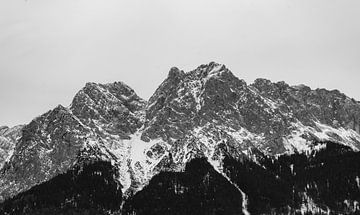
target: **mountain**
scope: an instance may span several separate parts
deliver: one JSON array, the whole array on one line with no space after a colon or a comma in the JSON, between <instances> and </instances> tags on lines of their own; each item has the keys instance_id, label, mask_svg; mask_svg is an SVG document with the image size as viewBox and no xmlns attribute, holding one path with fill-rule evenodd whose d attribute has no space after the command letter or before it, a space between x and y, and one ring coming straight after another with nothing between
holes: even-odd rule
<instances>
[{"instance_id":1,"label":"mountain","mask_svg":"<svg viewBox=\"0 0 360 215\"><path fill-rule=\"evenodd\" d=\"M0 192L1 200L0 211L4 214L246 214L323 214L333 213L355 214L360 212L360 103L335 90L318 89L313 90L304 85L290 86L283 82L274 83L264 79L258 79L251 85L233 75L231 71L223 65L212 62L187 73L172 67L167 77L147 102L143 100L128 86L121 82L106 84L89 83L77 93L69 107L59 106L35 119L23 127L17 139L13 139L14 150L6 159L0 175Z\"/></svg>"}]
</instances>

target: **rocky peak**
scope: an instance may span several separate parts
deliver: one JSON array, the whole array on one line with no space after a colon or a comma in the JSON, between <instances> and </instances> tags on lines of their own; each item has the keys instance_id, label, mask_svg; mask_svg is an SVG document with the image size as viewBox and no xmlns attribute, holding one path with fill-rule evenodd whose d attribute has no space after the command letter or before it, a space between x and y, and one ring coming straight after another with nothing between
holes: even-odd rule
<instances>
[{"instance_id":1,"label":"rocky peak","mask_svg":"<svg viewBox=\"0 0 360 215\"><path fill-rule=\"evenodd\" d=\"M180 70L176 67L172 67L169 72L168 74L168 78L171 79L181 78L185 75L184 71Z\"/></svg>"},{"instance_id":2,"label":"rocky peak","mask_svg":"<svg viewBox=\"0 0 360 215\"><path fill-rule=\"evenodd\" d=\"M192 71L185 73L176 68L172 68L167 79L162 83L148 102L148 107L146 111L146 130L143 139L147 136L151 139L159 137L159 135L163 138L177 138L182 137L187 129L195 126L199 121L199 115L206 115L210 118L210 112L216 112L211 108L218 108L228 104L230 100L235 99L234 91L239 90L245 86L245 82L237 78L222 64L211 62L212 63L202 65ZM164 132L159 131L159 126L166 130Z\"/></svg>"},{"instance_id":3,"label":"rocky peak","mask_svg":"<svg viewBox=\"0 0 360 215\"><path fill-rule=\"evenodd\" d=\"M227 69L225 65L214 62L210 62L210 63L201 65L194 70L190 72L189 72L188 76L189 76L193 79L202 79L205 81L213 77L229 76L233 76L232 72L231 71Z\"/></svg>"},{"instance_id":4,"label":"rocky peak","mask_svg":"<svg viewBox=\"0 0 360 215\"><path fill-rule=\"evenodd\" d=\"M87 128L73 115L69 109L61 105L59 105L52 110L34 119L22 129L22 137L18 140L12 156L3 168L4 172L0 180L1 194L2 198L14 195L14 192L21 192L56 175L69 169L76 160L80 150L84 147L87 137L91 131Z\"/></svg>"},{"instance_id":5,"label":"rocky peak","mask_svg":"<svg viewBox=\"0 0 360 215\"><path fill-rule=\"evenodd\" d=\"M108 149L123 147L120 143L123 139L129 139L132 134L143 124L143 118L146 102L139 97L132 89L122 82L116 82L108 84L87 83L75 96L69 108L59 105L46 113L36 118L23 128L22 137L18 140L13 154L3 169L3 174L0 180L1 194L0 200L33 186L69 169L81 159L93 159L99 157L102 159L109 159L114 156ZM113 163L117 158L116 157L112 159Z\"/></svg>"},{"instance_id":6,"label":"rocky peak","mask_svg":"<svg viewBox=\"0 0 360 215\"><path fill-rule=\"evenodd\" d=\"M90 83L86 83L85 87L78 92L73 101L75 106L77 99L82 99L77 97L87 97L95 103L107 102L103 100L121 101L131 109L141 108L145 101L140 98L135 92L135 91L123 82L115 82L113 83L104 84ZM136 105L131 103L141 103L137 105L142 106L140 107L135 107Z\"/></svg>"},{"instance_id":7,"label":"rocky peak","mask_svg":"<svg viewBox=\"0 0 360 215\"><path fill-rule=\"evenodd\" d=\"M143 120L143 114L146 102L137 95L133 89L121 82L115 82L108 84L103 84L87 83L83 89L76 94L70 107L70 109L75 116L83 123L91 127L95 127L113 133L121 133L124 138L126 138L131 134L135 132L137 128L141 127Z\"/></svg>"},{"instance_id":8,"label":"rocky peak","mask_svg":"<svg viewBox=\"0 0 360 215\"><path fill-rule=\"evenodd\" d=\"M212 63L202 65L178 79L166 79L151 99L147 111L147 120L143 137L150 139L161 138L166 141L173 141L186 138L193 129L210 125L215 126L218 131L221 127L236 130L244 129L253 137L263 140L260 145L254 146L267 153L274 154L283 153L290 150L286 138L297 138L297 131L304 143L309 144L316 136L315 140L323 140L324 136L330 139L352 144L359 145L357 141L350 140L354 134L348 134L340 138L335 138L340 131L328 132L332 134L322 136L319 134L325 131L326 125L336 128L349 128L358 132L358 119L353 117L359 107L351 107L353 113L349 114L344 111L332 113L333 109L338 111L346 107L350 110L350 100L343 97L336 91L332 92L313 90L305 86L299 88L290 86L284 82L275 83L265 79L258 79L249 86L243 81L234 76L224 65ZM337 97L347 102L335 108L329 109L331 102L337 101ZM304 136L300 135L303 131Z\"/></svg>"},{"instance_id":9,"label":"rocky peak","mask_svg":"<svg viewBox=\"0 0 360 215\"><path fill-rule=\"evenodd\" d=\"M149 111L147 111L147 118L151 118L153 117L152 113L160 107L162 107L167 97L172 96L170 95L174 94L174 90L178 87L179 83L184 79L185 73L177 68L178 67L174 67L172 68L171 68L168 74L168 76L161 84L150 98L148 102L148 107Z\"/></svg>"}]
</instances>

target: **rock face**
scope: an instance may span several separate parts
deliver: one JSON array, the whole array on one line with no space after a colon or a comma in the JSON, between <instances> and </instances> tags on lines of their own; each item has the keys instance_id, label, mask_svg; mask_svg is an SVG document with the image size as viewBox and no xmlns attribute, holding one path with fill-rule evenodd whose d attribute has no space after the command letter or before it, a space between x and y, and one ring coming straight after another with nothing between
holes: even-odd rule
<instances>
[{"instance_id":1,"label":"rock face","mask_svg":"<svg viewBox=\"0 0 360 215\"><path fill-rule=\"evenodd\" d=\"M1 126L0 129L0 169L2 168L6 161L10 160L8 159L12 156L16 144L21 137L21 131L23 127L23 125L19 125L12 128L10 128L6 126Z\"/></svg>"},{"instance_id":2,"label":"rock face","mask_svg":"<svg viewBox=\"0 0 360 215\"><path fill-rule=\"evenodd\" d=\"M86 176L92 181L97 174L106 174L108 183L121 187L120 204L109 207L103 202L93 205L95 213L148 214L247 214L320 213L356 213L360 211L359 175L360 123L360 103L339 92L322 89L313 90L305 86L290 86L283 82L274 83L260 78L250 85L234 76L230 70L223 65L212 62L186 73L174 67L149 100L144 102L129 86L121 82L106 84L89 83L77 93L69 107L59 106L34 120L14 136L0 136L13 143L13 153L5 152L0 178L0 194L2 201L6 200L1 207L3 213L43 213L52 209L54 214L81 211L81 200L72 196L87 195L73 190L55 201L54 205L42 200L44 193L49 183L55 186L68 174L81 178L81 168L91 168L99 162L106 162L115 169L106 172L95 170ZM338 191L337 186L343 187L346 191ZM83 180L69 183L75 186ZM104 195L97 189L94 195ZM230 196L226 196L221 190L227 190ZM202 170L198 173L194 170L194 166ZM187 208L179 207L194 202ZM35 196L33 201L25 196ZM86 203L89 209L92 204Z\"/></svg>"}]
</instances>

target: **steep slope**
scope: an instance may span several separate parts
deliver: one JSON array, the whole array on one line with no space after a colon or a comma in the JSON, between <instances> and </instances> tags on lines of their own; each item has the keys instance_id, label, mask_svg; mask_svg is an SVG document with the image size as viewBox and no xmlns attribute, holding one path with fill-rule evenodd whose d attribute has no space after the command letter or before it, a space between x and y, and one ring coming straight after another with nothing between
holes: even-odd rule
<instances>
[{"instance_id":1,"label":"steep slope","mask_svg":"<svg viewBox=\"0 0 360 215\"><path fill-rule=\"evenodd\" d=\"M59 174L65 172L75 165L79 159L88 158L98 159L98 158L118 164L126 164L126 160L119 158L123 155L126 159L128 155L127 150L129 144L120 142L130 137L125 135L131 134L141 121L141 114L137 113L145 102L138 97L129 87L122 83L118 82L111 84L103 85L91 83L87 84L75 97L70 107L67 108L60 105L54 109L35 119L29 124L25 126L22 132L22 137L17 144L15 151L9 162L4 166L2 176L0 179L1 197L7 198L50 179ZM120 150L120 157L114 156L109 150Z\"/></svg>"},{"instance_id":2,"label":"steep slope","mask_svg":"<svg viewBox=\"0 0 360 215\"><path fill-rule=\"evenodd\" d=\"M0 209L0 214L76 214L107 214L119 210L121 205L122 199L121 185L117 180L113 180L113 176L118 174L116 169L109 162L99 161L95 161L79 166L78 164L70 170L53 178L48 181L33 187L29 190L18 195L12 200L5 201Z\"/></svg>"},{"instance_id":3,"label":"steep slope","mask_svg":"<svg viewBox=\"0 0 360 215\"><path fill-rule=\"evenodd\" d=\"M269 156L298 152L309 152L318 146L313 142L331 141L348 146L357 151L360 145L360 136L355 129L359 121L359 113L360 107L357 102L343 95L342 100L332 113L328 112L329 117L322 117L318 114L312 113L314 108L323 109L327 111L329 103L319 102L313 105L310 101L301 103L295 96L300 93L297 87L286 86L289 93L282 96L274 97L268 96L263 92L268 92L267 87L260 88L259 80L249 86L243 81L235 77L225 66L213 63L199 67L193 71L186 73L174 68L170 71L168 78L164 81L150 99L148 104L144 131L142 135L142 140L160 138L172 146L170 150L174 162L182 166L189 160L199 154L208 157L210 162L221 169L221 157L224 151L231 154L233 158L251 157L252 151L258 150ZM320 94L313 91L317 100L337 101L338 93L333 94L329 92ZM269 82L265 81L269 85L282 85ZM329 124L329 119L337 125ZM344 109L340 114L336 111ZM306 104L311 106L302 108Z\"/></svg>"},{"instance_id":4,"label":"steep slope","mask_svg":"<svg viewBox=\"0 0 360 215\"><path fill-rule=\"evenodd\" d=\"M16 143L21 137L21 130L23 127L23 125L21 125L10 128L6 126L1 126L0 129L0 170L3 166L9 159L12 155L14 151Z\"/></svg>"},{"instance_id":5,"label":"steep slope","mask_svg":"<svg viewBox=\"0 0 360 215\"><path fill-rule=\"evenodd\" d=\"M83 160L109 162L116 170L112 177L121 185L124 202L123 213L150 214L166 210L167 204L153 209L141 201L151 202L171 197L171 201L190 201L195 189L201 189L193 211L201 210L201 205L210 203L198 199L215 198L219 194L218 190L225 183L227 189L233 188L234 196L242 200L235 204L230 196L223 208L237 208L232 211L212 211L217 214L247 213L304 213L308 211L316 213L331 211L354 213L359 210L359 175L355 164L353 169L346 166L359 161L360 137L360 104L337 91L329 91L322 89L313 90L305 86L290 86L283 82L274 83L260 78L250 85L234 76L232 72L223 65L211 62L187 73L173 67L167 77L147 102L142 99L128 86L121 82L106 84L89 83L77 93L69 107L59 106L34 120L24 127L11 157L4 166L0 178L0 195L3 200L8 198L7 205L12 205L11 198L18 199L17 195L28 191L36 196L32 187L43 184L84 165ZM207 185L187 183L187 164L201 157L202 166L206 166L210 179ZM340 184L351 192L330 200L325 199L330 192L337 193L334 187ZM347 167L346 171L333 174L326 169ZM267 178L269 187L263 187L256 177ZM330 159L344 160L337 167ZM153 190L157 188L167 190L164 195ZM184 193L178 194L177 185L184 187ZM346 181L336 180L343 173ZM316 174L324 168L322 177ZM179 211L178 214L185 214L189 211ZM174 205L169 210L178 211ZM197 180L203 179L204 175L198 176Z\"/></svg>"}]
</instances>

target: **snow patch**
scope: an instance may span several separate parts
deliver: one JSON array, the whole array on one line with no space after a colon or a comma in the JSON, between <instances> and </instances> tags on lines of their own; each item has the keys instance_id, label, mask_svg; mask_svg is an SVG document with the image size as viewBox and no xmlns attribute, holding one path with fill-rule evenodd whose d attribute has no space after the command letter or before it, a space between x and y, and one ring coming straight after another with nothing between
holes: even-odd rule
<instances>
[{"instance_id":1,"label":"snow patch","mask_svg":"<svg viewBox=\"0 0 360 215\"><path fill-rule=\"evenodd\" d=\"M317 132L313 133L322 141L331 140L335 142L339 142L339 140L332 138L334 137L329 136L329 134L334 134L341 138L341 143L351 148L355 151L359 151L359 148L354 144L356 141L360 144L360 135L355 131L351 129L344 129L343 127L336 129L325 124L323 124L319 122L315 122L316 126L322 131Z\"/></svg>"},{"instance_id":2,"label":"snow patch","mask_svg":"<svg viewBox=\"0 0 360 215\"><path fill-rule=\"evenodd\" d=\"M313 151L318 151L327 147L325 143L321 143L314 145L313 144L312 140L304 137L311 134L317 138L319 142L323 142L330 141L342 144L351 147L355 151L359 150L356 146L356 141L360 141L360 135L351 129L347 130L343 128L336 129L324 124L318 122L314 122L318 129L308 126L303 125L300 121L295 122L297 123L292 123L292 133L289 135L283 138L283 142L284 146L289 154L292 154L296 152L309 154ZM338 138L336 139L329 134L335 134Z\"/></svg>"},{"instance_id":3,"label":"snow patch","mask_svg":"<svg viewBox=\"0 0 360 215\"><path fill-rule=\"evenodd\" d=\"M141 140L141 134L142 133L138 132L130 136L130 139L118 139L116 144L117 148L111 148L110 151L117 157L120 170L120 181L123 186L123 194L130 188L133 183L136 183L137 187L136 186L135 191L140 190L145 186L156 173L154 169L159 163L167 154L167 152L170 147L167 143L164 142L160 139L155 139L148 142ZM157 156L149 156L148 153L152 154L156 153L151 149L156 145L164 149L164 153Z\"/></svg>"}]
</instances>

